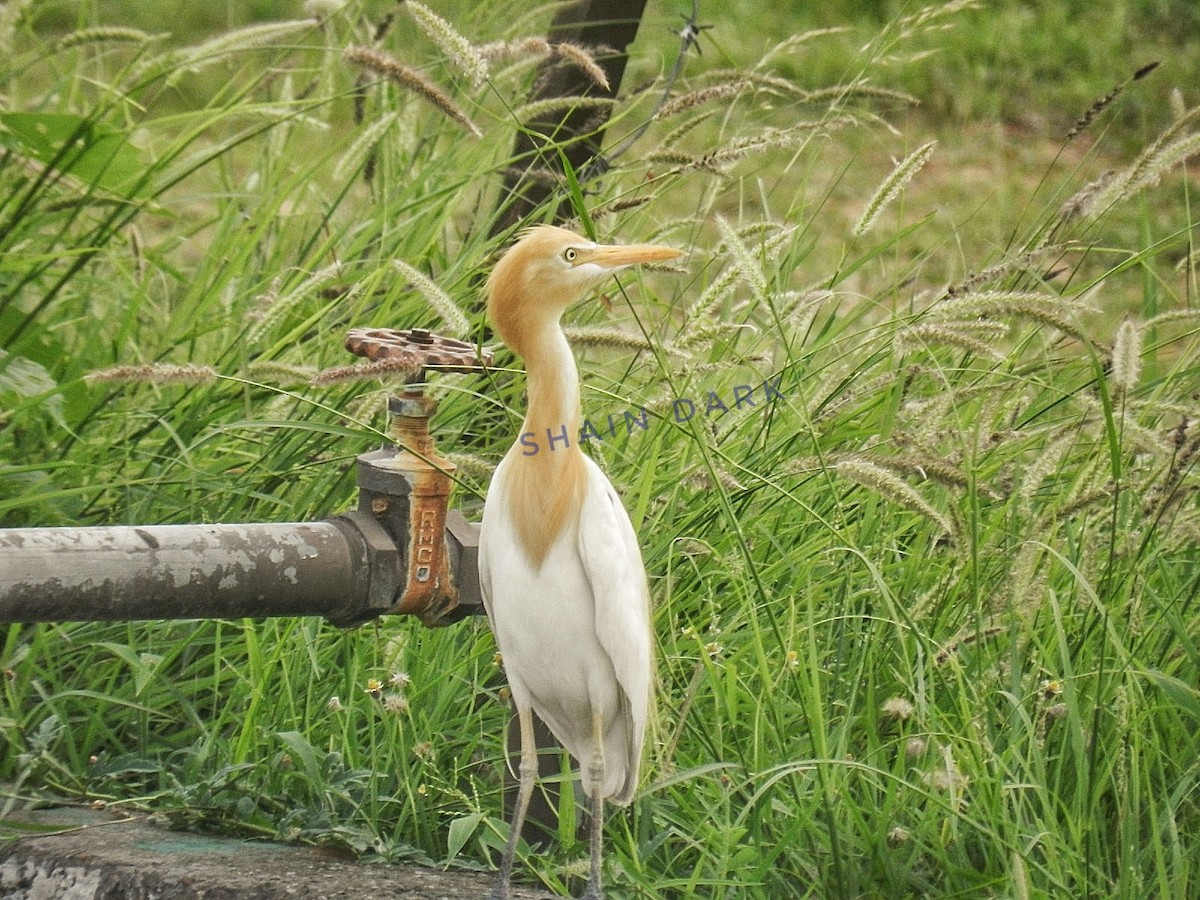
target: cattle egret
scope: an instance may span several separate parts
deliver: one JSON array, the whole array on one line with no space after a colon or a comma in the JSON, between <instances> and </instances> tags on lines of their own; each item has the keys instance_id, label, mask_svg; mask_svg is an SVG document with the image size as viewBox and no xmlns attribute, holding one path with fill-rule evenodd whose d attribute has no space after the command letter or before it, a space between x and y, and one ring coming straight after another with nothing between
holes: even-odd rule
<instances>
[{"instance_id":1,"label":"cattle egret","mask_svg":"<svg viewBox=\"0 0 1200 900\"><path fill-rule=\"evenodd\" d=\"M633 527L612 485L594 462L580 450L581 401L577 367L559 322L566 308L606 277L627 266L679 257L681 251L653 245L605 246L555 226L531 227L497 264L487 283L487 314L497 334L526 364L528 406L520 436L497 467L487 494L480 536L479 559L482 595L518 713L521 740L520 783L508 839L492 895L493 900L507 900L515 851L538 771L532 715L535 711L577 761L590 801L590 875L584 899L600 900L603 800L627 805L635 791L651 692L652 638L646 576Z\"/></svg>"}]
</instances>

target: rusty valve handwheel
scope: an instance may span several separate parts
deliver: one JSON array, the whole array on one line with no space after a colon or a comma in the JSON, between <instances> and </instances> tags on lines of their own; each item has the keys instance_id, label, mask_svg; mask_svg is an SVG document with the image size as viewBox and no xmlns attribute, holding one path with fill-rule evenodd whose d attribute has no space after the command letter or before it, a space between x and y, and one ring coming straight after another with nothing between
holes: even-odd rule
<instances>
[{"instance_id":1,"label":"rusty valve handwheel","mask_svg":"<svg viewBox=\"0 0 1200 900\"><path fill-rule=\"evenodd\" d=\"M460 579L476 579L476 564L464 539L466 520L448 508L455 465L437 454L428 424L437 407L437 400L425 393L424 379L427 367L436 367L439 372L480 372L492 363L492 352L478 350L472 343L433 334L425 329L354 328L347 333L346 349L373 362L394 361L410 375L402 392L388 399L390 446L358 456L359 507L356 514L360 519L379 523L387 533L400 561L395 584L385 591L391 612L415 614L428 626L450 624L470 611L460 606L450 558L452 551L459 561ZM446 529L459 532L453 551L447 546Z\"/></svg>"},{"instance_id":2,"label":"rusty valve handwheel","mask_svg":"<svg viewBox=\"0 0 1200 900\"><path fill-rule=\"evenodd\" d=\"M491 365L493 358L491 351L480 349L469 342L434 334L425 329L355 328L347 332L346 349L355 354L374 361L394 359L407 359L419 365L422 370L428 366L437 366L439 372L478 372Z\"/></svg>"}]
</instances>

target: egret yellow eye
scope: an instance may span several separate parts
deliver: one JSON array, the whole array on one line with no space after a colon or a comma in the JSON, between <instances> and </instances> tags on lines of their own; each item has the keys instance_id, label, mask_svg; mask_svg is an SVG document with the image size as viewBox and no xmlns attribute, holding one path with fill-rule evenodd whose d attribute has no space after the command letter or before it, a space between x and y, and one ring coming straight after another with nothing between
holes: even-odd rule
<instances>
[{"instance_id":1,"label":"egret yellow eye","mask_svg":"<svg viewBox=\"0 0 1200 900\"><path fill-rule=\"evenodd\" d=\"M574 247L569 247L564 250L562 257L567 263L572 263L578 258L578 251Z\"/></svg>"}]
</instances>

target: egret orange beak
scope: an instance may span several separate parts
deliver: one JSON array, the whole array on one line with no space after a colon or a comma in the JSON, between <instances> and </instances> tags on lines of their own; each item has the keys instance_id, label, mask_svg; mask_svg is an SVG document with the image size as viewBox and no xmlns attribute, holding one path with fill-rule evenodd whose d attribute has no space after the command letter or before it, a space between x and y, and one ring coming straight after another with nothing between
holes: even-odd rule
<instances>
[{"instance_id":1,"label":"egret orange beak","mask_svg":"<svg viewBox=\"0 0 1200 900\"><path fill-rule=\"evenodd\" d=\"M579 250L576 264L592 263L605 269L615 270L633 265L670 260L683 256L684 252L673 248L646 244L633 245L598 245L594 247Z\"/></svg>"}]
</instances>

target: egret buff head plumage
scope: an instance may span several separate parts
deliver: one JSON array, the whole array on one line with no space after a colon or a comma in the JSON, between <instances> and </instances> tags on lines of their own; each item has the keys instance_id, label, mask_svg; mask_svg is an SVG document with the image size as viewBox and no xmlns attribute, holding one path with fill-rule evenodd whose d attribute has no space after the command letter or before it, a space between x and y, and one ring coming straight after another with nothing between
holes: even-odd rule
<instances>
[{"instance_id":1,"label":"egret buff head plumage","mask_svg":"<svg viewBox=\"0 0 1200 900\"><path fill-rule=\"evenodd\" d=\"M672 259L682 255L679 250L653 245L600 245L563 228L539 224L526 230L519 241L502 257L489 277L487 289L488 314L500 338L519 355L526 356L525 347L534 323L548 319L557 322L564 310L606 277L629 266Z\"/></svg>"}]
</instances>

